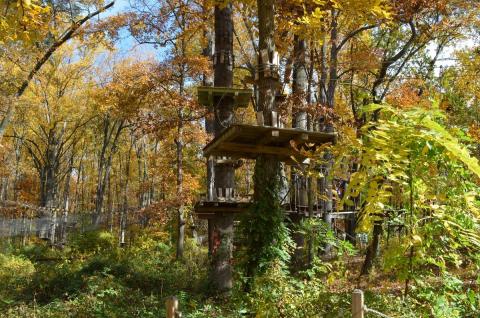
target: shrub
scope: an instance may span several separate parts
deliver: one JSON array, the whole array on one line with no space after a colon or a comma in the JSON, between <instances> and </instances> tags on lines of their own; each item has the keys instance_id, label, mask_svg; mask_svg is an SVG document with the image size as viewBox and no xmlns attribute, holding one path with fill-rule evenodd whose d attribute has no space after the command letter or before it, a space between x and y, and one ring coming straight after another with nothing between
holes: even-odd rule
<instances>
[{"instance_id":1,"label":"shrub","mask_svg":"<svg viewBox=\"0 0 480 318\"><path fill-rule=\"evenodd\" d=\"M3 298L16 295L30 283L35 272L34 264L29 260L21 256L7 255L0 254L0 296Z\"/></svg>"},{"instance_id":2,"label":"shrub","mask_svg":"<svg viewBox=\"0 0 480 318\"><path fill-rule=\"evenodd\" d=\"M70 246L71 244L73 252L86 253L95 253L109 251L107 252L112 252L118 250L118 243L116 237L112 233L105 231L92 231L75 235L71 239Z\"/></svg>"}]
</instances>

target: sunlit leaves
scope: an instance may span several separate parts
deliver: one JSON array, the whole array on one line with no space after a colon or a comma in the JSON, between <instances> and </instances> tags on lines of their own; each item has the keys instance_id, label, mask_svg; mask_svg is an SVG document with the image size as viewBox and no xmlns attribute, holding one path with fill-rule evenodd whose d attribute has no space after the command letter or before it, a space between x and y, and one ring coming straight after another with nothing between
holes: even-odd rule
<instances>
[{"instance_id":1,"label":"sunlit leaves","mask_svg":"<svg viewBox=\"0 0 480 318\"><path fill-rule=\"evenodd\" d=\"M358 171L351 175L350 183L342 202L350 206L356 198L361 206L359 231L369 231L374 220L379 220L392 227L405 229L405 234L395 245L389 246L384 256L385 268L404 279L429 272L427 264L443 271L453 266L458 266L473 258L480 249L480 238L478 234L480 227L478 200L474 193L479 190L476 184L480 175L480 167L476 158L472 156L466 147L446 128L441 123L446 119L438 109L438 104L434 102L430 110L424 108L398 109L383 105L370 105L365 107L367 114L378 113L379 119L364 127L362 147L356 152L360 157Z\"/></svg>"},{"instance_id":2,"label":"sunlit leaves","mask_svg":"<svg viewBox=\"0 0 480 318\"><path fill-rule=\"evenodd\" d=\"M391 9L387 1L381 0L364 0L360 1L344 0L307 0L305 1L291 1L292 6L297 6L303 14L297 18L297 22L317 33L317 37L323 33L329 31L329 25L327 21L333 18L335 19L340 18L347 28L353 25L357 26L366 23L375 23L391 19Z\"/></svg>"},{"instance_id":3,"label":"sunlit leaves","mask_svg":"<svg viewBox=\"0 0 480 318\"><path fill-rule=\"evenodd\" d=\"M21 41L25 43L31 44L41 36L43 36L42 32L45 31L48 25L49 17L50 7L42 5L39 1L23 0L0 0L0 44L4 44L8 42L17 41Z\"/></svg>"}]
</instances>

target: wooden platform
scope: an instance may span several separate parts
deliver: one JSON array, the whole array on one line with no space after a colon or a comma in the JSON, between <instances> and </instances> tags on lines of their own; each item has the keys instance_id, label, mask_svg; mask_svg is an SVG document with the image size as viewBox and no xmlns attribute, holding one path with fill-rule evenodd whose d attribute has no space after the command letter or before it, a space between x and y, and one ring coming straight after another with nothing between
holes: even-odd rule
<instances>
[{"instance_id":1,"label":"wooden platform","mask_svg":"<svg viewBox=\"0 0 480 318\"><path fill-rule=\"evenodd\" d=\"M236 215L243 212L247 211L251 204L251 202L247 201L241 201L237 202L233 201L199 201L194 207L194 211L200 219L206 219L211 218L218 215L229 215L233 214Z\"/></svg>"},{"instance_id":2,"label":"wooden platform","mask_svg":"<svg viewBox=\"0 0 480 318\"><path fill-rule=\"evenodd\" d=\"M254 159L261 155L273 155L277 157L279 161L289 164L294 164L304 161L306 158L291 146L291 141L295 141L296 146L306 145L313 146L334 142L336 138L336 134L332 133L317 132L288 128L281 128L265 126L241 125L232 125L224 131L204 148L204 154L206 157L215 156L226 156L234 158ZM293 161L292 157L297 159Z\"/></svg>"},{"instance_id":3,"label":"wooden platform","mask_svg":"<svg viewBox=\"0 0 480 318\"><path fill-rule=\"evenodd\" d=\"M295 215L303 217L308 217L309 215L308 206L297 206L293 208L291 204L287 204L283 207L285 208L285 212L290 215ZM348 219L353 215L357 213L356 211L337 211L330 213L330 218L333 219ZM314 217L319 217L323 218L324 214L320 207L317 207L316 204L313 208L313 213Z\"/></svg>"},{"instance_id":4,"label":"wooden platform","mask_svg":"<svg viewBox=\"0 0 480 318\"><path fill-rule=\"evenodd\" d=\"M194 209L197 216L201 219L207 219L221 215L232 215L236 216L247 211L251 206L253 202L246 199L239 201L212 201L202 200L195 204ZM302 217L308 217L308 207L298 206L292 209L291 203L283 205L286 215ZM352 215L357 213L357 211L341 211L330 213L331 219L349 219ZM319 208L315 206L313 211L316 218L323 217L323 212L319 210Z\"/></svg>"},{"instance_id":5,"label":"wooden platform","mask_svg":"<svg viewBox=\"0 0 480 318\"><path fill-rule=\"evenodd\" d=\"M219 97L219 98L227 96L233 97L234 101L235 107L244 108L248 106L250 102L250 99L253 93L252 89L243 89L235 88L219 87L201 86L197 88L198 100L201 105L208 106L213 106L215 97Z\"/></svg>"}]
</instances>

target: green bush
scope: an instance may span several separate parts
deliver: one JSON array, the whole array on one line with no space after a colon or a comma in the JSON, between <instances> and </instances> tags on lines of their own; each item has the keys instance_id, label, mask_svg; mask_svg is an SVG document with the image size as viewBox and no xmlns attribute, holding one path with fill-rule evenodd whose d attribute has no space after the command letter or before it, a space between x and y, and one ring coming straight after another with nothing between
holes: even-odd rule
<instances>
[{"instance_id":1,"label":"green bush","mask_svg":"<svg viewBox=\"0 0 480 318\"><path fill-rule=\"evenodd\" d=\"M118 242L115 236L111 233L107 231L93 231L89 232L86 232L75 235L71 238L70 245L74 252L85 253L96 253L108 251L109 252L116 251L118 248Z\"/></svg>"},{"instance_id":2,"label":"green bush","mask_svg":"<svg viewBox=\"0 0 480 318\"><path fill-rule=\"evenodd\" d=\"M5 303L7 297L15 296L29 284L35 272L35 266L31 261L22 256L8 255L4 255L0 254L0 295Z\"/></svg>"}]
</instances>

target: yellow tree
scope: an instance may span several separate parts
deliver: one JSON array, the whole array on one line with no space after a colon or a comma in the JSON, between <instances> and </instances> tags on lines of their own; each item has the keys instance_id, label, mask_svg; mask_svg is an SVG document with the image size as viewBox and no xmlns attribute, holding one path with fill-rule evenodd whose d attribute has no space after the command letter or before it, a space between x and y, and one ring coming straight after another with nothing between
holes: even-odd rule
<instances>
[{"instance_id":1,"label":"yellow tree","mask_svg":"<svg viewBox=\"0 0 480 318\"><path fill-rule=\"evenodd\" d=\"M103 75L104 79L104 83L99 83L94 96L94 105L97 115L96 124L102 134L98 135L98 139L97 143L101 145L98 153L97 182L95 193L95 210L93 223L98 225L103 211L105 192L109 185L112 166L112 161L119 148L119 144L121 136L124 130L132 125L131 120L137 116L139 110L142 106L151 102L151 92L155 87L155 83L150 74L155 71L155 64L147 62L123 60L114 65L112 70Z\"/></svg>"},{"instance_id":2,"label":"yellow tree","mask_svg":"<svg viewBox=\"0 0 480 318\"><path fill-rule=\"evenodd\" d=\"M93 66L93 52L89 50L77 50L74 45L63 47L49 62L38 75L34 84L30 86L25 95L19 100L17 112L14 118L15 125L8 129L13 133L5 135L20 141L22 147L26 150L31 164L35 169L38 175L38 207L60 207L65 208L64 220L68 217L68 210L70 195L70 181L77 153L77 146L86 127L91 118L91 114L88 110L89 99L85 97L92 85L89 73ZM54 225L51 229L50 236L51 244L55 242L56 215L53 214Z\"/></svg>"},{"instance_id":3,"label":"yellow tree","mask_svg":"<svg viewBox=\"0 0 480 318\"><path fill-rule=\"evenodd\" d=\"M34 1L24 0L14 1L2 0L0 4L1 13L0 20L0 36L1 40L0 55L0 65L5 65L13 71L15 76L2 79L9 81L8 85L4 84L8 89L3 91L6 95L6 104L3 116L0 121L0 137L4 134L5 130L13 115L15 106L19 99L24 93L31 81L55 52L69 40L77 35L81 27L107 9L113 6L114 2L106 4L95 2L85 5L81 3L71 3L69 9L61 3L51 2L47 5L42 5Z\"/></svg>"},{"instance_id":4,"label":"yellow tree","mask_svg":"<svg viewBox=\"0 0 480 318\"><path fill-rule=\"evenodd\" d=\"M163 47L167 53L161 67L164 78L169 78L164 83L160 82L160 86L169 97L169 102L165 104L172 112L171 117L176 131L173 140L176 150L176 176L177 198L184 198L184 158L186 142L185 138L187 125L199 118L198 111L189 87L192 82L199 81L209 66L208 60L203 56L200 45L200 39L203 34L204 12L204 7L196 1L188 0L157 0L152 2L142 1L135 3L129 22L129 30L139 43L156 47ZM177 217L178 221L177 242L177 258L183 258L185 233L185 204L182 199L178 203Z\"/></svg>"},{"instance_id":5,"label":"yellow tree","mask_svg":"<svg viewBox=\"0 0 480 318\"><path fill-rule=\"evenodd\" d=\"M35 41L41 39L42 34L48 27L50 8L47 6L42 5L40 1L20 0L13 1L5 0L0 1L0 44L3 44L14 41L20 41L27 45L31 45Z\"/></svg>"}]
</instances>

